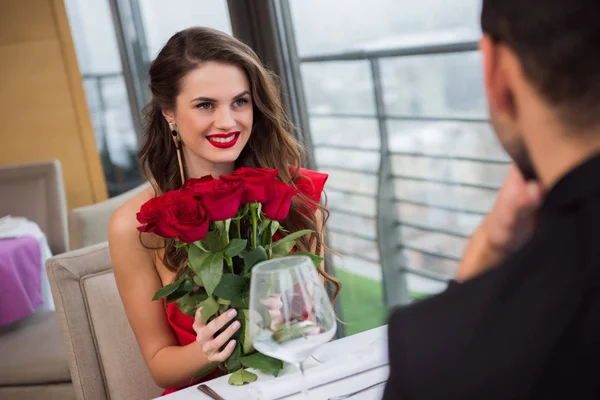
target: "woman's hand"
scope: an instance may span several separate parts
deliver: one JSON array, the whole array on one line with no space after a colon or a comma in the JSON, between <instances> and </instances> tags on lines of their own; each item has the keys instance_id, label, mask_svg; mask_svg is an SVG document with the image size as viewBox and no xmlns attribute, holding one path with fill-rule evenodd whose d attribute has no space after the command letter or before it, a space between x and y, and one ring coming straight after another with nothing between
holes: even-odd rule
<instances>
[{"instance_id":1,"label":"woman's hand","mask_svg":"<svg viewBox=\"0 0 600 400\"><path fill-rule=\"evenodd\" d=\"M230 322L237 314L236 309L231 309L213 320L207 324L203 322L200 314L201 308L196 311L193 328L197 336L196 341L201 347L210 362L224 362L230 357L236 346L236 340L228 341L232 336L240 327L240 321L235 321L215 338L214 335ZM221 349L227 342L227 346Z\"/></svg>"},{"instance_id":2,"label":"woman's hand","mask_svg":"<svg viewBox=\"0 0 600 400\"><path fill-rule=\"evenodd\" d=\"M493 208L472 236L459 269L457 280L462 281L483 273L502 261L512 252L518 249L530 239L535 228L537 211L542 199L542 187L538 182L526 182L517 167L513 164L509 169L507 176L499 192Z\"/></svg>"}]
</instances>

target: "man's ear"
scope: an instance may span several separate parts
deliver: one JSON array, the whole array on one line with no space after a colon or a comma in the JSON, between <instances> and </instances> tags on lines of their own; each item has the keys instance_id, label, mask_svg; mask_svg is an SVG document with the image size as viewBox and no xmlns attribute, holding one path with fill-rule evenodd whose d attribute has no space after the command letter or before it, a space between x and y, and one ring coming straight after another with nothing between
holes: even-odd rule
<instances>
[{"instance_id":1,"label":"man's ear","mask_svg":"<svg viewBox=\"0 0 600 400\"><path fill-rule=\"evenodd\" d=\"M504 120L514 122L517 116L515 101L514 100L511 75L512 63L515 54L505 44L496 42L489 35L484 35L480 42L480 47L483 58L484 78L485 88L489 105L496 115Z\"/></svg>"}]
</instances>

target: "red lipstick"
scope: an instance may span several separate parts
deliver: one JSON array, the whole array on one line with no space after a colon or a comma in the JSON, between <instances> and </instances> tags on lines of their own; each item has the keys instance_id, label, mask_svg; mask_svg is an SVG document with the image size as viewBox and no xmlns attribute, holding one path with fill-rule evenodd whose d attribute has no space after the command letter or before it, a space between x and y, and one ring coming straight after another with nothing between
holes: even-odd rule
<instances>
[{"instance_id":1,"label":"red lipstick","mask_svg":"<svg viewBox=\"0 0 600 400\"><path fill-rule=\"evenodd\" d=\"M233 131L235 132L230 132L226 134L216 134L210 135L206 137L210 144L217 148L224 149L231 148L236 144L238 140L240 135L240 131Z\"/></svg>"}]
</instances>

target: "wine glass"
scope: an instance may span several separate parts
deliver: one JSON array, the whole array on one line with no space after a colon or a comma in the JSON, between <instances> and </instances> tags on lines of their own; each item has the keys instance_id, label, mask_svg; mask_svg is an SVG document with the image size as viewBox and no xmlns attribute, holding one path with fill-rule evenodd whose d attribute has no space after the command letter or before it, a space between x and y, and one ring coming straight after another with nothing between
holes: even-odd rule
<instances>
[{"instance_id":1,"label":"wine glass","mask_svg":"<svg viewBox=\"0 0 600 400\"><path fill-rule=\"evenodd\" d=\"M302 391L308 399L308 387L305 377L303 364L315 349L333 338L337 327L336 318L328 295L313 263L309 257L292 255L262 262L253 267L250 288L250 335L254 348L264 354L295 365L302 375Z\"/></svg>"}]
</instances>

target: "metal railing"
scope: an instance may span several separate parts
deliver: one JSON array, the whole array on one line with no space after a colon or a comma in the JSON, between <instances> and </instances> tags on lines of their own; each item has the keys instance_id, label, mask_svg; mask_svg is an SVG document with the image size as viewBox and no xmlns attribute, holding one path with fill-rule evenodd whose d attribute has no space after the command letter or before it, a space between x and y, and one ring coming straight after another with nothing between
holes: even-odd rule
<instances>
[{"instance_id":1,"label":"metal railing","mask_svg":"<svg viewBox=\"0 0 600 400\"><path fill-rule=\"evenodd\" d=\"M454 162L459 161L502 166L508 163L506 158L478 156L477 157L445 154L430 154L408 151L391 151L389 143L388 120L428 122L485 123L488 119L476 118L436 117L401 115L395 115L387 112L383 96L385 82L382 81L381 60L391 58L462 53L477 51L478 47L476 41L373 51L359 51L300 57L300 63L322 63L348 61L368 61L375 104L375 114L309 113L310 118L368 118L377 120L380 145L379 149L367 149L345 144L320 144L313 138L315 152L321 149L337 151L356 151L379 154L379 165L376 171L342 165L334 165L324 160L316 160L320 169L326 172L339 170L377 179L377 193L367 194L353 189L350 184L347 188L329 188L329 192L348 197L370 199L376 202L376 216L342 207L338 204L330 202L331 215L362 218L376 223L376 236L330 227L329 232L336 236L350 236L373 244L378 249L378 257L374 258L354 249L344 248L334 248L342 256L380 265L382 269L385 302L389 306L410 302L406 274L416 275L437 282L446 282L451 276L430 269L412 265L404 253L408 251L418 255L456 264L460 260L457 255L402 241L402 231L410 229L428 235L443 235L456 240L466 241L470 234L445 227L438 227L408 220L398 213L398 208L405 206L420 207L437 212L444 212L467 218L481 218L485 212L467 207L459 207L411 198L395 191L395 182L399 181L464 188L495 193L499 185L450 180L439 177L427 177L414 175L409 171L393 171L392 157L402 156Z\"/></svg>"}]
</instances>

